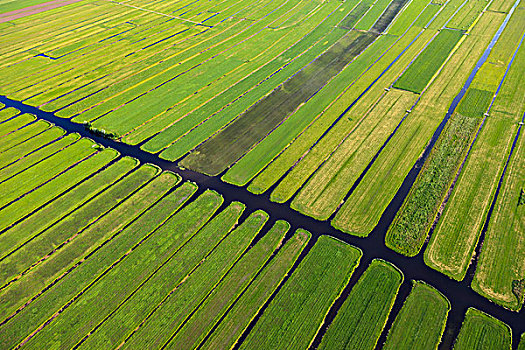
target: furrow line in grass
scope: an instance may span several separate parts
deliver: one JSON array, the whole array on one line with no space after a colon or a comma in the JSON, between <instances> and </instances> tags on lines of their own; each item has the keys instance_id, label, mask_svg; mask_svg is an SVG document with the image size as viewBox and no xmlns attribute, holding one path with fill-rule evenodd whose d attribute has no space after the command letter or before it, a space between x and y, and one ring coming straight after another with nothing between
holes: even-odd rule
<instances>
[{"instance_id":1,"label":"furrow line in grass","mask_svg":"<svg viewBox=\"0 0 525 350\"><path fill-rule=\"evenodd\" d=\"M466 313L461 329L454 345L454 350L471 349L510 349L512 342L511 328L508 325L474 308L469 308Z\"/></svg>"},{"instance_id":2,"label":"furrow line in grass","mask_svg":"<svg viewBox=\"0 0 525 350\"><path fill-rule=\"evenodd\" d=\"M210 292L209 296L200 303L185 320L178 329L165 344L164 348L176 348L183 344L189 347L196 348L206 339L208 334L212 334L217 326L229 313L237 302L271 263L287 243L291 225L287 222L282 220L275 220L270 217L264 228L261 230L262 238L257 240L232 269L214 289ZM254 254L253 247L263 239L271 234L275 230L282 233L280 241L269 254L264 261L259 261L260 265L258 265L256 270L249 270L250 268L243 267L243 259L249 260ZM248 275L241 275L241 277L248 277L240 280L237 276L238 270ZM222 307L220 310L215 309L218 304ZM234 288L229 286L233 284Z\"/></svg>"},{"instance_id":3,"label":"furrow line in grass","mask_svg":"<svg viewBox=\"0 0 525 350\"><path fill-rule=\"evenodd\" d=\"M353 287L350 293L327 330L319 346L320 349L345 348L374 349L386 322L389 314L404 278L402 272L392 264L383 260L374 259Z\"/></svg>"},{"instance_id":4,"label":"furrow line in grass","mask_svg":"<svg viewBox=\"0 0 525 350\"><path fill-rule=\"evenodd\" d=\"M122 261L151 237L156 232L162 227L163 223L156 227L145 236L137 242L122 256L103 270L101 274L97 275L90 283L85 286L57 311L49 317L46 317L46 321L22 340L15 348L16 349L24 345L47 326L77 300L82 297L82 295L100 280L109 272ZM86 256L73 267L75 268L79 266L90 256ZM174 217L171 216L163 221L165 222ZM103 245L107 244L110 241L105 241ZM90 255L95 254L94 250ZM181 208L178 212L179 212L185 208ZM118 235L118 233L112 237L113 238ZM100 249L102 245L97 248Z\"/></svg>"},{"instance_id":5,"label":"furrow line in grass","mask_svg":"<svg viewBox=\"0 0 525 350\"><path fill-rule=\"evenodd\" d=\"M407 349L411 348L424 349L436 349L441 340L450 307L450 302L438 291L431 286L421 281L411 281L412 287L407 299L403 297L402 306L397 314L389 320L392 327L389 327L388 336L384 345L380 343L382 349Z\"/></svg>"}]
</instances>

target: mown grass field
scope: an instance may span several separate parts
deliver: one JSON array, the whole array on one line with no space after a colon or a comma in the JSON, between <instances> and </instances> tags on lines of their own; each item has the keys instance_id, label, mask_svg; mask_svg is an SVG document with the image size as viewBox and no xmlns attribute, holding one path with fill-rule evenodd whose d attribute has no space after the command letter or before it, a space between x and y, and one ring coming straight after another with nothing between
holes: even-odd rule
<instances>
[{"instance_id":1,"label":"mown grass field","mask_svg":"<svg viewBox=\"0 0 525 350\"><path fill-rule=\"evenodd\" d=\"M511 349L511 336L510 329L502 322L476 309L471 308L468 309L456 342L454 345L454 350L469 349Z\"/></svg>"},{"instance_id":2,"label":"mown grass field","mask_svg":"<svg viewBox=\"0 0 525 350\"><path fill-rule=\"evenodd\" d=\"M384 346L385 349L436 349L440 342L441 337L444 331L447 315L450 310L450 303L442 294L427 284L420 282L412 282L412 289L403 306L396 318L389 333Z\"/></svg>"},{"instance_id":3,"label":"mown grass field","mask_svg":"<svg viewBox=\"0 0 525 350\"><path fill-rule=\"evenodd\" d=\"M342 306L333 322L328 329L320 345L320 349L350 349L354 348L365 349L374 349L384 326L400 285L404 279L402 273L389 263L379 260L373 260L351 291L345 302Z\"/></svg>"},{"instance_id":4,"label":"mown grass field","mask_svg":"<svg viewBox=\"0 0 525 350\"><path fill-rule=\"evenodd\" d=\"M0 0L0 305L0 349L227 349L231 348L414 349L510 349L525 330L520 318L525 295L524 220L525 196L523 118L525 114L524 2L517 0L317 0L205 1L183 0L148 1Z\"/></svg>"}]
</instances>

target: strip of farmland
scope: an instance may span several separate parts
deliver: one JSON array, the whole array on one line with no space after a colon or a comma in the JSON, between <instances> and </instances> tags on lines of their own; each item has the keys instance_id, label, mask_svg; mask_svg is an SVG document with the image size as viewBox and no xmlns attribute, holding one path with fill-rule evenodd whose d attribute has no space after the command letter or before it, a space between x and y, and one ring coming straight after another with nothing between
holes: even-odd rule
<instances>
[{"instance_id":1,"label":"strip of farmland","mask_svg":"<svg viewBox=\"0 0 525 350\"><path fill-rule=\"evenodd\" d=\"M436 349L440 343L441 337L444 331L447 315L450 309L450 303L444 296L432 287L422 282L416 281L412 281L412 289L402 308L389 331L388 336L383 348L384 350L393 349Z\"/></svg>"},{"instance_id":2,"label":"strip of farmland","mask_svg":"<svg viewBox=\"0 0 525 350\"><path fill-rule=\"evenodd\" d=\"M511 65L495 100L490 112L465 164L462 172L455 185L444 212L432 236L428 247L425 253L425 262L430 266L460 281L465 275L470 260L482 229L497 182L503 168L505 156L509 152L521 113L525 88L516 82L523 79L523 69L525 54L525 50L521 48L515 54ZM497 45L487 61L496 63L495 54L501 51ZM510 24L506 30L512 28ZM507 36L505 31L502 36Z\"/></svg>"},{"instance_id":3,"label":"strip of farmland","mask_svg":"<svg viewBox=\"0 0 525 350\"><path fill-rule=\"evenodd\" d=\"M17 291L23 291L22 295L26 294L34 288L27 285L36 276L43 276L42 283L49 281L71 266L75 258L82 254L88 254L106 239L137 217L153 203L165 194L179 179L171 174L165 174L157 177L144 185L144 176L148 180L156 170L146 165L134 178L130 176L61 221L54 226L38 234L10 253L8 257L0 263L5 270L3 276L23 278L7 290L7 294L11 295ZM118 218L119 222L110 228L111 222ZM137 187L145 185L134 193Z\"/></svg>"},{"instance_id":4,"label":"strip of farmland","mask_svg":"<svg viewBox=\"0 0 525 350\"><path fill-rule=\"evenodd\" d=\"M523 125L520 125L515 141L512 157L506 169L500 191L490 220L472 284L472 288L477 292L497 303L513 310L520 310L524 302L525 288L525 265L522 259L518 258L525 251L525 245L523 241L524 215L524 174L525 162L524 158L525 142L523 135ZM523 106L521 112L525 115Z\"/></svg>"},{"instance_id":5,"label":"strip of farmland","mask_svg":"<svg viewBox=\"0 0 525 350\"><path fill-rule=\"evenodd\" d=\"M277 221L269 232L234 265L234 266L198 309L171 338L165 348L178 349L184 347L197 346L200 340L210 331L212 327L225 313L232 304L240 295L281 245L285 235L289 228L289 224L284 221Z\"/></svg>"},{"instance_id":6,"label":"strip of farmland","mask_svg":"<svg viewBox=\"0 0 525 350\"><path fill-rule=\"evenodd\" d=\"M269 348L284 347L290 349L304 349L312 341L333 301L346 285L361 256L361 252L356 248L334 239L326 236L321 236L310 252L270 304L242 344L240 348Z\"/></svg>"},{"instance_id":7,"label":"strip of farmland","mask_svg":"<svg viewBox=\"0 0 525 350\"><path fill-rule=\"evenodd\" d=\"M480 311L469 307L456 342L454 346L454 350L471 349L511 349L511 333L509 328L506 324Z\"/></svg>"},{"instance_id":8,"label":"strip of farmland","mask_svg":"<svg viewBox=\"0 0 525 350\"><path fill-rule=\"evenodd\" d=\"M425 88L448 57L463 35L462 31L443 29L418 57L393 85L393 87L417 93L421 93Z\"/></svg>"},{"instance_id":9,"label":"strip of farmland","mask_svg":"<svg viewBox=\"0 0 525 350\"><path fill-rule=\"evenodd\" d=\"M503 69L496 69L497 74L491 74L489 79L483 72L484 66L490 69L494 66L489 57L476 75L462 100L454 113L450 118L430 154L388 232L385 239L387 246L403 254L413 256L419 252L448 190L452 184L465 158L469 151L469 147L479 133L479 129L485 120L484 115L490 111L491 102L504 78L505 68L511 60L512 52L507 51L508 55L503 57L495 49L495 55ZM507 43L514 38L515 48L520 39L509 26L507 31L500 38ZM520 21L519 17L511 16L511 20Z\"/></svg>"},{"instance_id":10,"label":"strip of farmland","mask_svg":"<svg viewBox=\"0 0 525 350\"><path fill-rule=\"evenodd\" d=\"M291 268L310 239L310 233L303 230L298 230L284 245L277 254L249 286L215 328L210 333L201 335L201 337L206 336L200 344L194 343L204 349L230 348L234 345L253 319L259 312L283 280L288 272Z\"/></svg>"},{"instance_id":11,"label":"strip of farmland","mask_svg":"<svg viewBox=\"0 0 525 350\"><path fill-rule=\"evenodd\" d=\"M403 275L396 267L382 260L373 260L351 291L323 338L319 349L349 349L353 348L366 349L374 349L382 330L385 325L400 286L403 280Z\"/></svg>"},{"instance_id":12,"label":"strip of farmland","mask_svg":"<svg viewBox=\"0 0 525 350\"><path fill-rule=\"evenodd\" d=\"M503 21L503 15L486 12L473 29L472 33L467 37L453 54L434 81L426 91L408 119L404 122L363 178L360 184L340 208L332 222L338 228L349 233L366 236L378 222L381 215L401 185L404 179L423 151L428 141L438 126L444 113L441 106L450 105L455 96L460 92L461 85L456 81L466 81L470 71L481 56L486 47Z\"/></svg>"},{"instance_id":13,"label":"strip of farmland","mask_svg":"<svg viewBox=\"0 0 525 350\"><path fill-rule=\"evenodd\" d=\"M56 310L71 302L70 300L80 293L103 274L127 252L143 240L149 238L159 225L163 223L186 202L196 189L196 187L188 184L180 187L165 197L138 219L109 238L91 253L85 256L81 256L72 267L53 281L51 285L45 286L31 299L29 304L2 322L3 326L0 329L2 346L11 347L21 342L54 314Z\"/></svg>"},{"instance_id":14,"label":"strip of farmland","mask_svg":"<svg viewBox=\"0 0 525 350\"><path fill-rule=\"evenodd\" d=\"M265 136L283 121L289 113L293 112L300 104L304 103L347 65L351 61L376 39L374 34L362 34L356 36L350 35L345 37L320 56L316 60L258 103L216 135L197 148L194 153L183 160L181 164L202 172L215 175L219 173L245 153L248 149Z\"/></svg>"},{"instance_id":15,"label":"strip of farmland","mask_svg":"<svg viewBox=\"0 0 525 350\"><path fill-rule=\"evenodd\" d=\"M56 313L52 318L52 322L48 322L45 327L40 327L27 338L27 346L46 347L60 339L61 348L71 348L82 336L90 330L91 322L95 322L106 316L109 312L138 287L145 278L154 273L193 236L204 225L217 209L223 200L218 194L209 191L204 193L200 198L183 209L164 224L150 237L136 244L133 250L120 258L103 276L92 283L74 298L81 298L82 302L73 303L59 311L60 317ZM90 301L94 299L103 298L105 302L103 307ZM142 276L142 278L132 278L137 276Z\"/></svg>"},{"instance_id":16,"label":"strip of farmland","mask_svg":"<svg viewBox=\"0 0 525 350\"><path fill-rule=\"evenodd\" d=\"M226 238L212 254L179 286L173 286L173 288L147 316L127 338L122 348L152 347L156 348L161 347L168 342L173 333L177 331L187 317L208 295L213 289L224 277L232 268L247 249L268 218L267 213L260 211L256 211ZM276 230L254 246L254 252L258 252L264 246L262 259L267 259L278 243L282 238L283 233ZM155 284L153 288L158 288ZM165 326L167 321L169 326Z\"/></svg>"},{"instance_id":17,"label":"strip of farmland","mask_svg":"<svg viewBox=\"0 0 525 350\"><path fill-rule=\"evenodd\" d=\"M330 153L341 141L348 134L348 130L353 130L362 118L351 117L355 112L351 109L358 108L359 102L367 100L369 94L382 95L384 87L390 85L389 79L394 79L391 74L409 63L413 54L420 50L419 46L430 38L424 31L418 39L421 28L413 27L397 43L376 62L368 58L362 62L371 66L352 76L350 85L345 80L345 85L341 88L342 92L334 101L327 105L326 101L327 97L323 95L324 88L316 97L320 98L314 105L328 106L325 110L321 109L315 112L320 115L269 165L250 185L249 190L258 193L262 193L283 176L287 175L271 194L271 199L280 202L284 202L292 196ZM248 164L260 164L257 158L250 157L254 154L253 150L232 168L233 175L244 170L237 169L249 169L254 166ZM269 155L276 156L270 151L272 147L265 145L266 139L255 150L260 157ZM303 120L309 113L300 114L301 111L310 111L304 108L299 111L298 117ZM278 136L283 126L270 135L267 140L274 135ZM228 182L231 178L228 173L224 177ZM363 113L370 107L365 106ZM345 74L340 77L346 80ZM377 84L369 84L377 80ZM267 157L266 163L272 159ZM417 42L411 42L417 37ZM355 63L364 56L360 56ZM347 113L348 117L344 118Z\"/></svg>"}]
</instances>

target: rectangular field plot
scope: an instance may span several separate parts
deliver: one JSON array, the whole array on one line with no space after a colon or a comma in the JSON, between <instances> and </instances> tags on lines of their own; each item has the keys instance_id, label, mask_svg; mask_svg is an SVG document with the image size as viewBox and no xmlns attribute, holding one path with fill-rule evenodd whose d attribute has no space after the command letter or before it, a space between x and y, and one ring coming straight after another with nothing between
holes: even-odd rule
<instances>
[{"instance_id":1,"label":"rectangular field plot","mask_svg":"<svg viewBox=\"0 0 525 350\"><path fill-rule=\"evenodd\" d=\"M443 295L433 288L423 282L413 281L411 292L405 301L403 306L396 318L388 334L387 339L383 348L388 350L392 349L414 349L429 350L438 348L445 326L447 315L450 309L450 303Z\"/></svg>"},{"instance_id":2,"label":"rectangular field plot","mask_svg":"<svg viewBox=\"0 0 525 350\"><path fill-rule=\"evenodd\" d=\"M255 326L240 347L251 349L258 348L262 349L273 348L304 349L311 343L331 305L347 283L360 258L361 253L358 249L327 236L321 236L318 241L277 295L268 306Z\"/></svg>"},{"instance_id":3,"label":"rectangular field plot","mask_svg":"<svg viewBox=\"0 0 525 350\"><path fill-rule=\"evenodd\" d=\"M484 240L472 286L475 291L497 303L513 310L520 310L523 304L525 287L524 279L525 275L525 265L522 258L525 250L525 243L523 239L525 220L524 190L525 186L525 142L522 125L520 137L513 152L512 157L508 165Z\"/></svg>"},{"instance_id":4,"label":"rectangular field plot","mask_svg":"<svg viewBox=\"0 0 525 350\"><path fill-rule=\"evenodd\" d=\"M416 255L422 246L435 217L437 211L444 197L469 146L481 120L477 118L471 118L456 114L448 121L447 125L440 136L404 203L386 234L385 241L388 247L400 253L410 256Z\"/></svg>"},{"instance_id":5,"label":"rectangular field plot","mask_svg":"<svg viewBox=\"0 0 525 350\"><path fill-rule=\"evenodd\" d=\"M393 265L381 260L373 260L351 291L323 338L320 345L319 349L374 349L382 330L384 327L400 286L403 280L403 274Z\"/></svg>"},{"instance_id":6,"label":"rectangular field plot","mask_svg":"<svg viewBox=\"0 0 525 350\"><path fill-rule=\"evenodd\" d=\"M450 54L452 50L457 44L463 35L462 31L443 29L414 61L393 86L397 88L418 93L422 92L445 61Z\"/></svg>"},{"instance_id":7,"label":"rectangular field plot","mask_svg":"<svg viewBox=\"0 0 525 350\"><path fill-rule=\"evenodd\" d=\"M458 337L454 346L454 350L481 349L491 350L494 349L511 349L511 335L510 328L504 323L476 309L468 308L467 312Z\"/></svg>"}]
</instances>

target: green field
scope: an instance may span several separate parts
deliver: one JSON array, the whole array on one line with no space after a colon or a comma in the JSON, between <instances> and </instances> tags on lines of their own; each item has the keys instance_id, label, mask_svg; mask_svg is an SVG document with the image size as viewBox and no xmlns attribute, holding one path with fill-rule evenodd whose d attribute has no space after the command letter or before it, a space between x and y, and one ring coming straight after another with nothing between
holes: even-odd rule
<instances>
[{"instance_id":1,"label":"green field","mask_svg":"<svg viewBox=\"0 0 525 350\"><path fill-rule=\"evenodd\" d=\"M454 345L454 350L471 349L511 349L511 335L509 327L502 322L476 309L472 308L468 309L456 342Z\"/></svg>"},{"instance_id":2,"label":"green field","mask_svg":"<svg viewBox=\"0 0 525 350\"><path fill-rule=\"evenodd\" d=\"M461 38L464 33L454 30L444 29L439 33L394 84L393 87L417 93L421 93L439 70Z\"/></svg>"},{"instance_id":3,"label":"green field","mask_svg":"<svg viewBox=\"0 0 525 350\"><path fill-rule=\"evenodd\" d=\"M358 282L352 289L333 322L328 329L320 345L320 349L374 349L388 316L403 278L403 274L394 266L387 262L380 260L373 260Z\"/></svg>"},{"instance_id":4,"label":"green field","mask_svg":"<svg viewBox=\"0 0 525 350\"><path fill-rule=\"evenodd\" d=\"M440 342L441 337L444 331L447 315L450 310L450 303L444 296L432 287L422 282L412 281L412 289L403 306L396 318L389 332L384 348L389 349L436 349Z\"/></svg>"},{"instance_id":5,"label":"green field","mask_svg":"<svg viewBox=\"0 0 525 350\"><path fill-rule=\"evenodd\" d=\"M359 261L361 253L358 249L332 238L321 236L306 258L292 275L285 286L272 301L258 322L241 347L250 349L257 348L265 349L272 348L303 349L310 344L322 323L325 315L333 301L341 292Z\"/></svg>"},{"instance_id":6,"label":"green field","mask_svg":"<svg viewBox=\"0 0 525 350\"><path fill-rule=\"evenodd\" d=\"M522 349L525 343L521 316L525 293L525 221L525 144L523 119L525 114L525 2L518 0L171 0L156 1L0 0L0 329L0 349L423 349Z\"/></svg>"}]
</instances>

